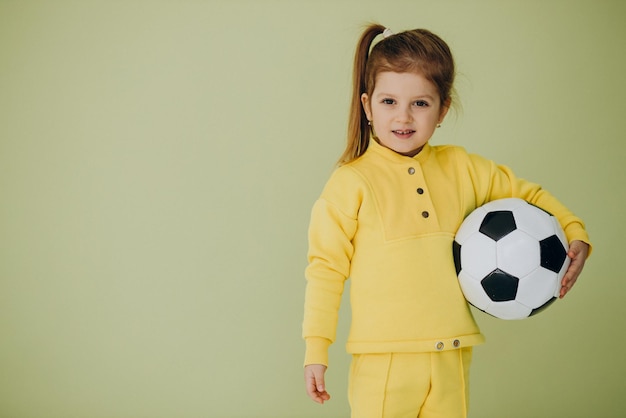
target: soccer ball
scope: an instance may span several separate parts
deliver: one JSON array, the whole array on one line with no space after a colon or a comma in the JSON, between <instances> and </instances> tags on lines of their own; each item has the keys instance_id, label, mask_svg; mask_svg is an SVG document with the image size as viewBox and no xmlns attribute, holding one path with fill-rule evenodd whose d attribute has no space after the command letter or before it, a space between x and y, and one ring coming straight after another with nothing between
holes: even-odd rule
<instances>
[{"instance_id":1,"label":"soccer ball","mask_svg":"<svg viewBox=\"0 0 626 418\"><path fill-rule=\"evenodd\" d=\"M467 301L480 310L501 319L523 319L542 311L555 301L560 293L561 281L571 261L567 256L568 247L565 235L556 218L547 212L521 199L509 198L492 201L474 210L463 222L456 234L453 244L453 255L460 286Z\"/></svg>"}]
</instances>

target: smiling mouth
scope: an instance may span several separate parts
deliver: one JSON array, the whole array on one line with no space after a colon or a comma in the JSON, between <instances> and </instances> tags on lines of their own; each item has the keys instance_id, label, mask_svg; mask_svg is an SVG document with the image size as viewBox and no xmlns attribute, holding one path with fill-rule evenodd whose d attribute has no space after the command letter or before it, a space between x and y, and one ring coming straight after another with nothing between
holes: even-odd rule
<instances>
[{"instance_id":1,"label":"smiling mouth","mask_svg":"<svg viewBox=\"0 0 626 418\"><path fill-rule=\"evenodd\" d=\"M409 136L416 132L413 130L393 130L392 132L397 135L402 136Z\"/></svg>"}]
</instances>

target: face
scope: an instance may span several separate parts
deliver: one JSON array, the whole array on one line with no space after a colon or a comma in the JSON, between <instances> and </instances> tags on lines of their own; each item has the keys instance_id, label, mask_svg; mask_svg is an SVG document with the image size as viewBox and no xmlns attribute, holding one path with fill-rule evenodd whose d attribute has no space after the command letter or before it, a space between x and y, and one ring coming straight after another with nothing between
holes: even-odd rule
<instances>
[{"instance_id":1,"label":"face","mask_svg":"<svg viewBox=\"0 0 626 418\"><path fill-rule=\"evenodd\" d=\"M375 88L370 98L365 92L361 97L362 104L368 119L380 144L398 153L409 156L413 156L417 154L432 136L438 124L442 122L448 110L448 104L442 105L437 89L434 84L420 74L412 73L381 72L377 75Z\"/></svg>"}]
</instances>

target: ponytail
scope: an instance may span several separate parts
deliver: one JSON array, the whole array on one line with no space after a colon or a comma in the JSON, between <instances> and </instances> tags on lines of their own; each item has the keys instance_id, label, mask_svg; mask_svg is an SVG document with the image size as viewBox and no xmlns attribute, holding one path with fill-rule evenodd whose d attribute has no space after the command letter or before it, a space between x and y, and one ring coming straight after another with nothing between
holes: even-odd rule
<instances>
[{"instance_id":1,"label":"ponytail","mask_svg":"<svg viewBox=\"0 0 626 418\"><path fill-rule=\"evenodd\" d=\"M365 113L362 106L361 95L367 91L366 80L366 67L371 45L373 41L376 37L384 32L385 27L377 24L371 24L364 31L358 43L354 59L353 78L353 88L349 114L348 129L348 135L346 148L339 161L339 164L345 164L355 159L364 153L368 146L371 130Z\"/></svg>"}]
</instances>

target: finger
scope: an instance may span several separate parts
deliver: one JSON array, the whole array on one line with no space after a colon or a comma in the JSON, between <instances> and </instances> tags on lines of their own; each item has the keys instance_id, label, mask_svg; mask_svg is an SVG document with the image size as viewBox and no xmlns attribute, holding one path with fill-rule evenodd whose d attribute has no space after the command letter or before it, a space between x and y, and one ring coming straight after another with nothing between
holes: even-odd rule
<instances>
[{"instance_id":1,"label":"finger","mask_svg":"<svg viewBox=\"0 0 626 418\"><path fill-rule=\"evenodd\" d=\"M308 393L309 397L314 401L321 404L330 399L330 395L326 392L318 392L317 390L313 390L309 392Z\"/></svg>"},{"instance_id":2,"label":"finger","mask_svg":"<svg viewBox=\"0 0 626 418\"><path fill-rule=\"evenodd\" d=\"M314 401L318 403L323 403L323 399L320 393L316 390L314 386L310 386L312 387L307 387L307 395Z\"/></svg>"},{"instance_id":3,"label":"finger","mask_svg":"<svg viewBox=\"0 0 626 418\"><path fill-rule=\"evenodd\" d=\"M561 285L560 298L562 298L569 292L576 282L581 272L585 262L585 258L581 256L581 251L573 248L568 252L568 256L572 259L567 271L562 280Z\"/></svg>"},{"instance_id":4,"label":"finger","mask_svg":"<svg viewBox=\"0 0 626 418\"><path fill-rule=\"evenodd\" d=\"M314 370L314 377L317 391L321 393L326 391L325 390L325 386L324 371Z\"/></svg>"},{"instance_id":5,"label":"finger","mask_svg":"<svg viewBox=\"0 0 626 418\"><path fill-rule=\"evenodd\" d=\"M316 384L315 377L312 375L306 377L306 391L310 398L317 402L320 402L319 395Z\"/></svg>"},{"instance_id":6,"label":"finger","mask_svg":"<svg viewBox=\"0 0 626 418\"><path fill-rule=\"evenodd\" d=\"M573 270L571 265L561 282L560 298L562 298L570 291L572 287L575 283L577 279L578 273L575 272L575 266Z\"/></svg>"}]
</instances>

